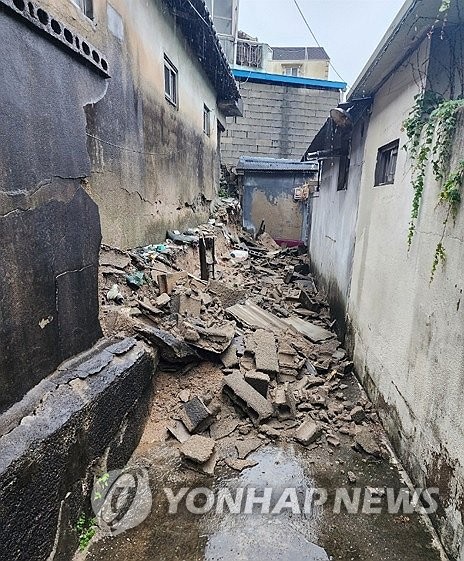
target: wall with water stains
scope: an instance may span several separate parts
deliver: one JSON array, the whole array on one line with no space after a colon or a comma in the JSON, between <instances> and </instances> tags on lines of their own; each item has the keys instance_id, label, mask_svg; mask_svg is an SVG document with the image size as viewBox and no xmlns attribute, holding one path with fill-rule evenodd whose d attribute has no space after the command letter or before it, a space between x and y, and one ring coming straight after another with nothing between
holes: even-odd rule
<instances>
[{"instance_id":1,"label":"wall with water stains","mask_svg":"<svg viewBox=\"0 0 464 561\"><path fill-rule=\"evenodd\" d=\"M225 121L217 106L217 94L190 49L187 40L178 27L177 22L162 0L148 2L120 0L110 2L94 0L94 20L87 19L71 1L47 0L47 4L65 21L71 22L80 32L104 52L109 64L111 76L106 94L99 103L90 103L85 108L88 137L88 150L93 164L88 186L100 210L104 242L121 247L130 247L163 241L166 229L194 225L208 217L208 201L215 197L219 179L218 134L217 121ZM178 108L164 98L164 60L165 54L178 70ZM203 109L205 104L211 111L211 133L208 137L203 131ZM180 12L176 18L188 17Z\"/></svg>"},{"instance_id":2,"label":"wall with water stains","mask_svg":"<svg viewBox=\"0 0 464 561\"><path fill-rule=\"evenodd\" d=\"M218 122L225 120L218 107L219 87L227 66L217 56L218 76L215 86L190 46L190 40L180 30L189 14L173 8L175 1L95 0L92 20L71 0L0 0L0 43L5 64L1 65L2 102L0 110L0 273L3 281L0 290L0 410L7 408L69 357L91 347L101 336L98 315L97 269L100 240L123 248L164 241L167 229L193 225L208 218L209 201L215 197L219 174ZM178 70L178 107L165 100L164 81L165 54ZM211 133L205 134L203 124L204 105L211 110ZM207 40L210 30L201 19L199 31Z\"/></svg>"},{"instance_id":3,"label":"wall with water stains","mask_svg":"<svg viewBox=\"0 0 464 561\"><path fill-rule=\"evenodd\" d=\"M352 280L348 308L349 339L358 373L369 393L380 409L382 419L399 455L416 485L424 488L439 487L439 509L432 519L449 554L455 560L464 554L462 543L464 531L464 418L461 411L464 398L464 324L462 263L464 259L464 215L460 211L454 226L447 227L443 241L448 255L444 267L438 266L434 281L430 281L435 249L442 235L446 209L438 203L439 186L428 171L416 232L410 250L407 243L413 192L411 185L411 161L404 149L399 151L394 184L374 187L374 179L378 148L398 138L402 147L407 140L402 124L410 111L419 88L407 60L376 94L367 134L360 190ZM464 157L464 120L462 117L455 141L453 163ZM426 40L412 60L427 69L429 44Z\"/></svg>"}]
</instances>

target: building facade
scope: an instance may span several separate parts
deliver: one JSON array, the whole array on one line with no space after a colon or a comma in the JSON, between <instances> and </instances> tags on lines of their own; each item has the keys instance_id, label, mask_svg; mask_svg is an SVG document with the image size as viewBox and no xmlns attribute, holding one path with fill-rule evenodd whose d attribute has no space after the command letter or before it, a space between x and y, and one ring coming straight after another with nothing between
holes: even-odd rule
<instances>
[{"instance_id":1,"label":"building facade","mask_svg":"<svg viewBox=\"0 0 464 561\"><path fill-rule=\"evenodd\" d=\"M221 140L221 155L223 163L232 167L236 165L241 156L265 157L301 159L309 143L326 120L330 109L337 106L346 84L330 81L235 69L233 72L238 82L241 97L243 101L243 115L226 119L226 130Z\"/></svg>"},{"instance_id":2,"label":"building facade","mask_svg":"<svg viewBox=\"0 0 464 561\"><path fill-rule=\"evenodd\" d=\"M309 245L312 268L336 312L338 327L353 355L358 376L379 409L383 423L416 487L439 489L439 506L432 520L450 557L455 560L464 560L464 425L462 416L464 347L464 318L462 306L462 273L464 220L462 210L444 227L447 213L446 206L438 203L441 185L434 177L431 157L424 168L424 183L414 237L408 251L408 236L413 206L413 160L402 147L409 143L404 123L425 91L446 100L464 98L462 71L464 49L464 28L458 2L451 2L445 11L440 1L424 2L410 0L405 5L349 94L347 104L340 107L350 115L346 124L334 115L315 138L307 153L307 158L319 157L323 165L320 191L312 202L312 227ZM456 111L455 131L449 154L451 171L464 157L464 114ZM446 247L447 261L438 264L431 281L435 250L440 242Z\"/></svg>"}]
</instances>

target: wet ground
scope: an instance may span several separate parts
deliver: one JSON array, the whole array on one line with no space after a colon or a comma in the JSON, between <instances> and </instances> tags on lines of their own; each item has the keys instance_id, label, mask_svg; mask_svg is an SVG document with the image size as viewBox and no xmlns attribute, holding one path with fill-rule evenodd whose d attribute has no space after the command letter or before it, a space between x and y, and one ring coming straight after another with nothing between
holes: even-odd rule
<instances>
[{"instance_id":1,"label":"wet ground","mask_svg":"<svg viewBox=\"0 0 464 561\"><path fill-rule=\"evenodd\" d=\"M366 488L391 488L396 490L406 487L394 462L366 457L351 449L330 450L323 448L308 450L296 444L267 445L249 456L257 465L239 474L226 467L218 468L213 478L182 468L176 447L168 442L154 447L141 461L148 467L153 498L152 512L142 524L115 537L104 537L92 544L85 557L86 561L227 561L236 559L254 561L322 561L330 559L344 561L438 561L443 558L423 517L418 514L389 514L386 510L386 496L376 499L384 508L381 514L347 513L344 507L338 515L334 499L337 487L349 489L361 488L361 511ZM194 489L199 487L209 489L214 499L210 511L204 514L192 514L186 507L185 498L180 502L177 514L169 514L169 506L164 487L169 487L175 495L183 488ZM231 513L225 504L221 514L217 499L221 490L230 492L234 499L239 488L245 488L241 513ZM255 496L263 496L265 487L273 490L269 514L262 514L262 505L257 504L251 513L245 514L246 498L250 496L251 488L256 489ZM319 488L328 489L328 500L322 507L316 504L320 496ZM287 508L280 509L278 502L286 488L297 490L286 495ZM358 475L354 485L347 482L348 470ZM205 495L199 495L194 504L200 508L205 502ZM272 515L273 508L279 512Z\"/></svg>"}]
</instances>

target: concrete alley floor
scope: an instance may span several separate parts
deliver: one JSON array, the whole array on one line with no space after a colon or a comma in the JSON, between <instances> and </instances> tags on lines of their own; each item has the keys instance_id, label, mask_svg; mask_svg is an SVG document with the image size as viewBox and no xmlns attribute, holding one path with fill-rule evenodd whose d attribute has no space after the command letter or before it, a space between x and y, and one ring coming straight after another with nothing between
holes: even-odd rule
<instances>
[{"instance_id":1,"label":"concrete alley floor","mask_svg":"<svg viewBox=\"0 0 464 561\"><path fill-rule=\"evenodd\" d=\"M219 368L210 364L202 364L185 376L172 378L172 373L160 374L155 383L155 400L150 421L132 463L148 468L153 501L152 512L142 524L115 537L102 536L90 546L89 550L76 556L76 561L231 561L235 559L254 561L322 561L330 559L344 561L439 561L444 559L423 516L419 514L362 514L334 513L334 495L337 488L379 489L388 487L397 490L407 487L394 458L377 458L345 446L334 448L321 443L308 449L296 443L263 442L262 446L247 457L257 464L238 473L226 466L216 468L213 478L183 467L175 439L162 441L162 412L166 406L164 398L187 386L194 388L206 378L210 390L215 389L222 375ZM164 490L167 486L176 494L182 489L209 488L216 494L222 489L229 489L234 497L237 488L255 488L261 490L271 486L277 499L285 488L296 488L301 497L307 489L326 488L330 497L325 506L313 508L310 513L294 514L288 508L278 515L254 514L230 514L226 508L223 514L217 514L216 504L209 513L201 515L192 514L185 507L185 501L181 501L177 514L168 514L169 503ZM227 436L222 439L226 448L236 443L236 437ZM356 482L349 482L348 472L356 475ZM357 382L353 379L348 382L357 391Z\"/></svg>"}]
</instances>

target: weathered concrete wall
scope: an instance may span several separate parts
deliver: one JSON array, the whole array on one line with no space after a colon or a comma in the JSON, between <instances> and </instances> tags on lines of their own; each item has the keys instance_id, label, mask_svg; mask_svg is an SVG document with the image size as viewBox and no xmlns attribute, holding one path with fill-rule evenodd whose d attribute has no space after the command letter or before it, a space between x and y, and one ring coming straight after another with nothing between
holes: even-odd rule
<instances>
[{"instance_id":1,"label":"weathered concrete wall","mask_svg":"<svg viewBox=\"0 0 464 561\"><path fill-rule=\"evenodd\" d=\"M461 211L454 227L450 227L444 238L448 259L444 270L438 269L434 282L429 283L434 251L442 232L445 209L437 205L438 188L429 171L416 235L409 254L407 248L407 234L412 201L411 164L405 151L400 149L394 185L374 187L374 172L378 148L397 138L404 144L406 140L401 124L410 111L418 86L406 62L376 95L366 141L365 162L362 176L352 282L348 312L351 325L351 344L358 373L375 402L380 406L383 421L405 465L417 485L440 488L440 508L434 520L444 544L453 558L458 558L463 536L464 496L464 418L462 414L464 395L464 311L461 303L464 286L462 277L464 217ZM462 158L464 154L463 121L457 133L454 158ZM427 49L425 45L416 61L427 61Z\"/></svg>"},{"instance_id":2,"label":"weathered concrete wall","mask_svg":"<svg viewBox=\"0 0 464 561\"><path fill-rule=\"evenodd\" d=\"M266 72L278 74L283 74L284 67L292 66L296 66L300 67L299 76L322 79L328 79L329 73L329 61L325 60L308 60L304 61L300 60L292 61L279 61L272 60L266 61L265 68Z\"/></svg>"},{"instance_id":3,"label":"weathered concrete wall","mask_svg":"<svg viewBox=\"0 0 464 561\"><path fill-rule=\"evenodd\" d=\"M305 174L288 172L275 172L270 173L253 173L247 172L241 181L242 189L243 227L255 235L264 219L266 226L266 230L275 240L296 241L304 241L307 213L306 201L294 201L293 189L299 187L314 178L312 173Z\"/></svg>"},{"instance_id":4,"label":"weathered concrete wall","mask_svg":"<svg viewBox=\"0 0 464 561\"><path fill-rule=\"evenodd\" d=\"M352 137L350 155L350 166L346 189L338 190L340 158L322 160L321 190L312 198L312 216L310 238L308 244L312 271L316 278L319 286L326 292L333 314L337 321L336 328L342 338L346 332L346 311L351 281L353 257L355 244L355 233L358 210L359 191L364 157L364 148L368 123L368 116L364 116L356 125Z\"/></svg>"},{"instance_id":5,"label":"weathered concrete wall","mask_svg":"<svg viewBox=\"0 0 464 561\"><path fill-rule=\"evenodd\" d=\"M85 357L65 365L23 419L14 419L14 409L10 415L14 424L0 439L0 558L6 561L42 561L53 559L64 561L71 559L78 546L78 538L75 528L81 512L91 517L89 501L95 477L114 469L123 468L140 440L149 410L151 381L154 369L153 359L144 349L144 345L128 339L94 350Z\"/></svg>"},{"instance_id":6,"label":"weathered concrete wall","mask_svg":"<svg viewBox=\"0 0 464 561\"><path fill-rule=\"evenodd\" d=\"M13 17L13 13L0 5L0 41L4 63L0 67L0 80L2 87L0 130L0 273L2 280L0 291L0 412L19 399L40 380L52 372L63 360L92 346L101 335L98 319L97 268L101 237L98 208L87 192L82 180L90 174L90 162L86 145L84 105L97 101L106 92L105 80L41 34Z\"/></svg>"},{"instance_id":7,"label":"weathered concrete wall","mask_svg":"<svg viewBox=\"0 0 464 561\"><path fill-rule=\"evenodd\" d=\"M235 166L242 155L300 159L328 116L330 109L338 105L341 93L337 90L326 90L294 87L245 81L239 83L244 109L243 117L227 118L227 129L222 137L221 148L222 161L228 165Z\"/></svg>"},{"instance_id":8,"label":"weathered concrete wall","mask_svg":"<svg viewBox=\"0 0 464 561\"><path fill-rule=\"evenodd\" d=\"M407 241L413 193L411 185L411 162L404 149L399 152L394 184L374 187L377 149L399 138L401 147L407 140L402 124L410 111L420 87L419 68L423 79L430 63L428 83L440 84L438 69L449 60L443 55L444 44L437 35L430 54L430 42L425 40L418 51L412 54L376 94L369 122L366 126L365 149L360 138L360 125L355 128L352 147L352 161L347 191L337 191L338 164L324 171L319 198L313 200L312 231L310 245L311 261L320 285L327 290L332 304L338 300L335 311L339 320L346 312L347 346L352 352L358 375L381 412L382 420L400 456L416 485L420 487L437 487L441 490L439 510L432 519L451 558L463 560L464 500L464 422L462 414L464 395L464 331L462 265L464 257L464 216L460 211L454 227L450 226L443 240L449 257L444 269L439 268L432 284L430 278L434 252L442 232L446 209L437 205L439 188L429 169L416 234L408 253ZM464 156L464 116L456 135L453 157L455 162Z\"/></svg>"},{"instance_id":9,"label":"weathered concrete wall","mask_svg":"<svg viewBox=\"0 0 464 561\"><path fill-rule=\"evenodd\" d=\"M217 107L215 91L162 0L145 1L113 0L110 4L103 0L94 0L95 19L91 21L70 1L44 0L43 4L49 6L63 21L68 22L104 52L109 64L111 74L106 95L97 103L89 103L86 107L88 147L92 162L92 171L89 182L92 196L101 211L103 242L127 248L163 240L167 228L194 225L208 217L208 201L215 197L219 181L219 166L217 120L226 121ZM164 98L164 57L165 53L178 70L179 103L177 109ZM211 110L211 136L203 133L203 104Z\"/></svg>"}]
</instances>

